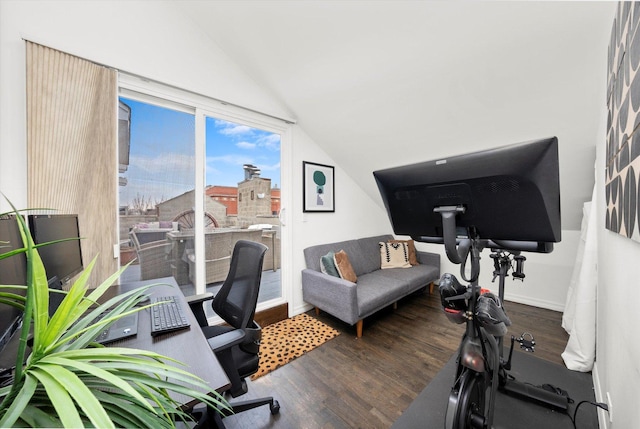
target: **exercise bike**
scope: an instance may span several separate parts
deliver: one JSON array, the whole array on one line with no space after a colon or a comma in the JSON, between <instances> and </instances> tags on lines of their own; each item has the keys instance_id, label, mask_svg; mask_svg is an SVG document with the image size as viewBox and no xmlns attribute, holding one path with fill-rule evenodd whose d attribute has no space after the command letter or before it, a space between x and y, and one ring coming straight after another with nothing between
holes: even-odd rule
<instances>
[{"instance_id":1,"label":"exercise bike","mask_svg":"<svg viewBox=\"0 0 640 429\"><path fill-rule=\"evenodd\" d=\"M469 286L463 286L453 274L446 273L442 276L439 286L443 308L446 315L454 323L466 323L466 328L459 347L454 384L449 394L445 416L445 429L489 429L493 428L495 402L498 389L511 394L566 412L568 405L568 397L528 384L519 382L509 375L513 350L516 339L512 336L508 359L503 358L503 337L511 323L502 306L505 280L511 269L515 279L524 279L524 262L526 258L519 253L524 250L540 251L539 247L549 244L482 240L472 227L467 232L467 237L461 239L456 236L455 216L465 208L456 206L438 208L434 210L442 215L444 245L448 257L453 263L461 264L461 277ZM494 263L494 280L499 277L499 292L497 296L481 288L478 283L480 271L480 253L487 248L492 249L491 257ZM523 334L518 340L522 348L532 351L535 345L534 338ZM466 260L470 262L470 277L466 277Z\"/></svg>"}]
</instances>

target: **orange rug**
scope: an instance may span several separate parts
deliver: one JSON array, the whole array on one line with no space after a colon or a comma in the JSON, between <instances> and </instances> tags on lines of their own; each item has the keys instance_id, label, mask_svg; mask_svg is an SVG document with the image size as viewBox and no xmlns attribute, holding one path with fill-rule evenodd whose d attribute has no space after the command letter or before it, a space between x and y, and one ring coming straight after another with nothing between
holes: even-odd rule
<instances>
[{"instance_id":1,"label":"orange rug","mask_svg":"<svg viewBox=\"0 0 640 429\"><path fill-rule=\"evenodd\" d=\"M316 319L304 313L267 326L262 329L262 336L260 348L260 366L257 372L250 378L254 380L286 364L339 335L339 332Z\"/></svg>"}]
</instances>

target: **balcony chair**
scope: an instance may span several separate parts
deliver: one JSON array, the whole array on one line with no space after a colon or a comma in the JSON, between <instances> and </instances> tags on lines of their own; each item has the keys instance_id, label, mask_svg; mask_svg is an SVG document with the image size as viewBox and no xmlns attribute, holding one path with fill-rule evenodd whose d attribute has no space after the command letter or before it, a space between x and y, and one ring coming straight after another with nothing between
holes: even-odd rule
<instances>
[{"instance_id":1,"label":"balcony chair","mask_svg":"<svg viewBox=\"0 0 640 429\"><path fill-rule=\"evenodd\" d=\"M264 258L267 247L260 243L240 239L233 248L229 272L219 292L214 296L210 292L186 298L203 332L231 383L231 387L227 393L234 398L248 392L245 378L257 372L259 365L259 350L261 335L261 327L253 320L256 308ZM231 404L234 414L268 404L272 415L278 414L280 408L278 402L271 397ZM208 326L203 303L211 301L215 313L229 325ZM200 421L198 426L210 425L224 427L218 410L208 410Z\"/></svg>"},{"instance_id":2,"label":"balcony chair","mask_svg":"<svg viewBox=\"0 0 640 429\"><path fill-rule=\"evenodd\" d=\"M172 276L170 260L172 243L165 239L149 242L142 244L139 239L138 234L133 230L128 234L135 250L140 268L140 280L145 280Z\"/></svg>"}]
</instances>

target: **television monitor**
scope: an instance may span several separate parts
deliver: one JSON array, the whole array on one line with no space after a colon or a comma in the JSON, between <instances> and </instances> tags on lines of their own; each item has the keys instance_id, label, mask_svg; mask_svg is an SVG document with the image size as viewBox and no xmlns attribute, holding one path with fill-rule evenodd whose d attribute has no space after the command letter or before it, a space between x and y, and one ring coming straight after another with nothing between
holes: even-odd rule
<instances>
[{"instance_id":1,"label":"television monitor","mask_svg":"<svg viewBox=\"0 0 640 429\"><path fill-rule=\"evenodd\" d=\"M74 214L56 214L52 215L29 215L29 226L34 242L40 244L65 239L73 239L39 247L38 251L46 271L48 280L56 276L62 284L67 283L74 276L83 270L83 265L78 222L78 216Z\"/></svg>"},{"instance_id":2,"label":"television monitor","mask_svg":"<svg viewBox=\"0 0 640 429\"><path fill-rule=\"evenodd\" d=\"M27 268L26 255L22 252L6 258L0 259L0 285L27 285L26 274ZM15 332L20 326L23 314L22 310L7 304L0 303L0 355L5 347L9 342ZM0 218L0 254L9 252L24 247L16 217ZM13 289L9 292L26 295L26 291L17 289Z\"/></svg>"},{"instance_id":3,"label":"television monitor","mask_svg":"<svg viewBox=\"0 0 640 429\"><path fill-rule=\"evenodd\" d=\"M481 239L511 241L506 247L516 250L551 252L554 242L561 241L558 141L555 136L507 146L377 171L373 173L395 234L407 235L418 241L443 243L443 224L442 215L433 209L445 207L460 207L455 216L456 233L458 237L469 237L471 231Z\"/></svg>"}]
</instances>

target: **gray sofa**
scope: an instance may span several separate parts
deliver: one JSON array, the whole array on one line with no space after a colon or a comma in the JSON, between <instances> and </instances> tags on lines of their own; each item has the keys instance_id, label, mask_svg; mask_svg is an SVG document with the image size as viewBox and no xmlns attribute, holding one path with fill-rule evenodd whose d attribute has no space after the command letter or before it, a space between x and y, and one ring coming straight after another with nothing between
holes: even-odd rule
<instances>
[{"instance_id":1,"label":"gray sofa","mask_svg":"<svg viewBox=\"0 0 640 429\"><path fill-rule=\"evenodd\" d=\"M394 304L400 299L428 285L432 293L433 283L440 275L440 254L417 251L418 265L407 268L399 268L381 269L381 263L379 243L394 239L391 234L307 247L304 251L307 268L302 271L302 281L303 299L316 307L316 312L322 310L351 325L356 324L357 337L362 337L363 319L389 305ZM336 252L344 249L357 276L356 284L321 272L320 261L321 257L331 251Z\"/></svg>"}]
</instances>

